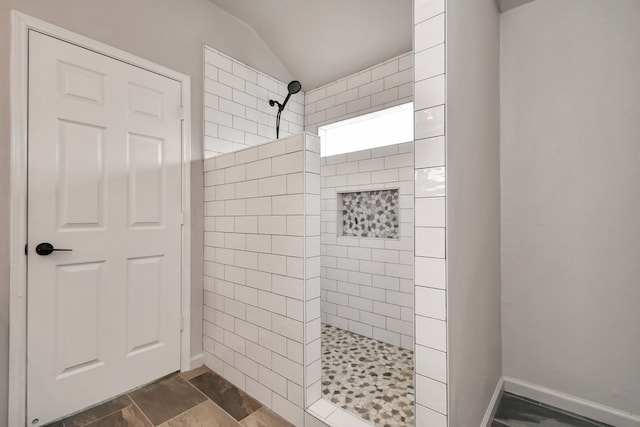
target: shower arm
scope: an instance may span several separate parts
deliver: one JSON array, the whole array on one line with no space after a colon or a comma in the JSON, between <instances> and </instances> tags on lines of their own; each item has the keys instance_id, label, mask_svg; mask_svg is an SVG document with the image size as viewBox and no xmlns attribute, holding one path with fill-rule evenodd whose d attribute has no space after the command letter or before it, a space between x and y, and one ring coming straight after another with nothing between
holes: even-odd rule
<instances>
[{"instance_id":1,"label":"shower arm","mask_svg":"<svg viewBox=\"0 0 640 427\"><path fill-rule=\"evenodd\" d=\"M279 102L275 100L270 100L269 102L270 106L274 106L277 105L278 107L278 112L282 112L283 111L291 96L291 93L288 93L286 97L282 104Z\"/></svg>"}]
</instances>

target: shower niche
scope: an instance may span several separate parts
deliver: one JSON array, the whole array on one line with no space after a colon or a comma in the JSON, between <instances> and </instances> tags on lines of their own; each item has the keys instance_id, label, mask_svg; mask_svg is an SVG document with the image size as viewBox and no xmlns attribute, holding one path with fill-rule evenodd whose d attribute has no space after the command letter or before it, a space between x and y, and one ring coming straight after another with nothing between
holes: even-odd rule
<instances>
[{"instance_id":1,"label":"shower niche","mask_svg":"<svg viewBox=\"0 0 640 427\"><path fill-rule=\"evenodd\" d=\"M399 188L389 189L337 193L337 203L339 207L339 219L341 219L339 232L342 236L365 237L389 239L397 239L399 235Z\"/></svg>"}]
</instances>

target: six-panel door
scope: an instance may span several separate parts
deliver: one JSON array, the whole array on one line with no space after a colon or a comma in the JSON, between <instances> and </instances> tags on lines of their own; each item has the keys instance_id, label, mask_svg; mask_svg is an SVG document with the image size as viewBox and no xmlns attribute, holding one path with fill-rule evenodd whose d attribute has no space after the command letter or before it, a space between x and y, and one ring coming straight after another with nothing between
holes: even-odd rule
<instances>
[{"instance_id":1,"label":"six-panel door","mask_svg":"<svg viewBox=\"0 0 640 427\"><path fill-rule=\"evenodd\" d=\"M181 199L181 88L178 82L80 47L31 31L29 39L29 79L28 308L27 423L40 425L104 400L179 369L180 363ZM46 256L37 255L34 248L43 241L72 252L54 252Z\"/></svg>"}]
</instances>

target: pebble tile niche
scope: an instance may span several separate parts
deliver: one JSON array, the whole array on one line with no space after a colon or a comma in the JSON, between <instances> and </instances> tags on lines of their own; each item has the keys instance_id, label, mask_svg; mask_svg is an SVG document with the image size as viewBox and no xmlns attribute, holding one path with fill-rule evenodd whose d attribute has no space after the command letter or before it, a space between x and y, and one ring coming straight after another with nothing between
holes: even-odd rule
<instances>
[{"instance_id":1,"label":"pebble tile niche","mask_svg":"<svg viewBox=\"0 0 640 427\"><path fill-rule=\"evenodd\" d=\"M348 192L340 194L342 210L342 235L345 236L395 239L399 238L399 220L398 215L399 189L386 189L384 190Z\"/></svg>"}]
</instances>

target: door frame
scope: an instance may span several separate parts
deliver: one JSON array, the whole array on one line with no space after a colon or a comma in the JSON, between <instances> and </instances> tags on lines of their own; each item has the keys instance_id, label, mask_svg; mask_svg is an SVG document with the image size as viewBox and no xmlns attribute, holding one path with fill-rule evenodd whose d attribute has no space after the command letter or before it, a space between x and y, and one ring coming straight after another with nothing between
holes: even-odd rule
<instances>
[{"instance_id":1,"label":"door frame","mask_svg":"<svg viewBox=\"0 0 640 427\"><path fill-rule=\"evenodd\" d=\"M181 275L181 314L183 322L180 347L180 365L182 371L192 369L191 350L191 188L190 182L191 142L190 128L191 124L191 104L190 77L131 54L16 11L12 10L10 98L11 97L10 220L10 313L8 426L26 426L27 383L27 260L24 253L27 235L28 98L28 33L32 30L90 50L103 55L171 79L180 83L183 107L182 118L182 207L183 213Z\"/></svg>"}]
</instances>

